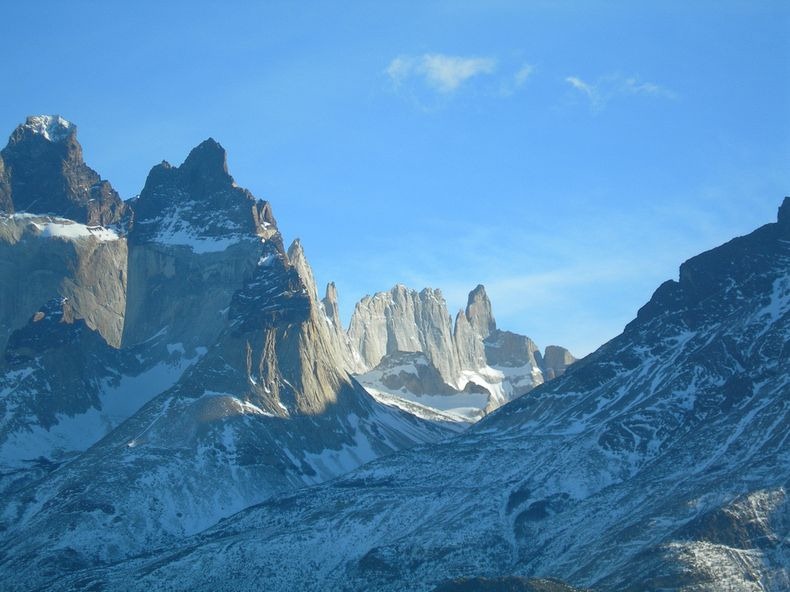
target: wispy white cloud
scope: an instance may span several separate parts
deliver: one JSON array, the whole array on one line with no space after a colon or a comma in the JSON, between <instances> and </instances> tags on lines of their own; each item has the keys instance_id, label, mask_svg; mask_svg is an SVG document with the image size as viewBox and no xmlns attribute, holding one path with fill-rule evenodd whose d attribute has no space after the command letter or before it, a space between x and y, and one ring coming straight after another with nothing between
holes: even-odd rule
<instances>
[{"instance_id":1,"label":"wispy white cloud","mask_svg":"<svg viewBox=\"0 0 790 592\"><path fill-rule=\"evenodd\" d=\"M671 90L652 82L643 82L635 77L623 77L619 75L613 75L601 78L593 82L588 82L577 76L569 76L564 79L571 87L585 96L590 101L591 107L595 110L601 110L612 99L618 96L631 95L649 95L673 100L678 97L677 93Z\"/></svg>"},{"instance_id":2,"label":"wispy white cloud","mask_svg":"<svg viewBox=\"0 0 790 592\"><path fill-rule=\"evenodd\" d=\"M392 60L385 71L395 85L399 85L412 78L422 79L426 84L438 92L447 94L455 92L463 84L471 78L482 75L491 74L495 71L497 62L494 58L480 57L465 57L440 54L424 54L420 56L399 56Z\"/></svg>"},{"instance_id":3,"label":"wispy white cloud","mask_svg":"<svg viewBox=\"0 0 790 592\"><path fill-rule=\"evenodd\" d=\"M637 79L632 77L623 80L620 87L623 92L634 94L642 94L658 96L670 99L676 99L678 94L673 91L651 82L641 82Z\"/></svg>"},{"instance_id":4,"label":"wispy white cloud","mask_svg":"<svg viewBox=\"0 0 790 592\"><path fill-rule=\"evenodd\" d=\"M565 80L573 87L581 92L585 94L592 99L597 93L595 87L591 84L585 82L579 78L574 76L569 76Z\"/></svg>"},{"instance_id":5,"label":"wispy white cloud","mask_svg":"<svg viewBox=\"0 0 790 592\"><path fill-rule=\"evenodd\" d=\"M516 73L514 76L514 84L516 87L520 87L524 85L529 77L534 73L535 67L530 64L524 64Z\"/></svg>"},{"instance_id":6,"label":"wispy white cloud","mask_svg":"<svg viewBox=\"0 0 790 592\"><path fill-rule=\"evenodd\" d=\"M528 80L534 74L535 68L532 64L524 63L514 73L502 78L498 94L502 97L511 97L526 84Z\"/></svg>"}]
</instances>

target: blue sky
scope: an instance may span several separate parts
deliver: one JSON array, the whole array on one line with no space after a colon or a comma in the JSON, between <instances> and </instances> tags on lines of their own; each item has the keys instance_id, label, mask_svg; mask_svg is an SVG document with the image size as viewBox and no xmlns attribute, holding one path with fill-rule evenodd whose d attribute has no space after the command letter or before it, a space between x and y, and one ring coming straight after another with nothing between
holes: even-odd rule
<instances>
[{"instance_id":1,"label":"blue sky","mask_svg":"<svg viewBox=\"0 0 790 592\"><path fill-rule=\"evenodd\" d=\"M0 29L4 76L0 102L0 132L8 133L30 113L58 113L77 124L87 162L128 198L140 191L150 167L163 159L178 164L200 140L214 136L228 151L231 174L258 197L270 200L287 243L300 236L320 282L336 281L346 322L356 299L396 284L441 287L453 314L477 282L487 286L500 327L529 334L542 346L557 342L583 355L618 333L662 281L675 277L682 260L772 220L783 196L790 193L790 9L788 2L345 2L257 2L30 2L5 4Z\"/></svg>"}]
</instances>

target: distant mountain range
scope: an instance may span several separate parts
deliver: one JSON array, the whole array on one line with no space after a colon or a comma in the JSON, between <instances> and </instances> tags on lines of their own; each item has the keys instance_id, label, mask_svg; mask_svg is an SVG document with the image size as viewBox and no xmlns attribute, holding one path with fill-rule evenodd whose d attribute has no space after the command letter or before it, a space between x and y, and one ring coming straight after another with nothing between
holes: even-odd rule
<instances>
[{"instance_id":1,"label":"distant mountain range","mask_svg":"<svg viewBox=\"0 0 790 592\"><path fill-rule=\"evenodd\" d=\"M285 248L270 206L236 185L227 169L225 151L212 139L202 142L178 168L165 162L152 168L141 195L127 203L83 161L75 126L59 116L35 116L16 129L0 155L0 585L3 590L575 590L790 590L790 272L790 197L782 203L776 221L683 263L678 280L664 283L621 334L579 362L559 345L541 350L527 337L498 329L484 286L477 286L453 322L439 290L415 291L400 285L358 302L347 331L340 320L337 290L331 283L321 299L301 242Z\"/></svg>"}]
</instances>

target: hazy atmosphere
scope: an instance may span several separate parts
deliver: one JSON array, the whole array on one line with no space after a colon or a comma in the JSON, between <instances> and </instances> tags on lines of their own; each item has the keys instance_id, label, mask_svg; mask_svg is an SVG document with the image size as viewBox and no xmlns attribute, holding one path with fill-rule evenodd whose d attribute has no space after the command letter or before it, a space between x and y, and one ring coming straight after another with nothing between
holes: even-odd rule
<instances>
[{"instance_id":1,"label":"hazy atmosphere","mask_svg":"<svg viewBox=\"0 0 790 592\"><path fill-rule=\"evenodd\" d=\"M290 3L136 2L132 4L32 1L5 5L0 30L5 82L0 98L0 128L9 132L30 113L58 113L78 125L86 162L128 199L140 192L150 167L164 159L179 165L193 146L211 136L227 149L231 174L241 186L270 201L286 241L300 236L319 282L336 281L344 323L358 298L401 282L413 288L441 287L453 314L477 283L486 284L499 325L531 336L541 346L560 342L577 355L588 353L619 332L661 281L674 277L682 260L771 220L790 183L790 8L786 2L584 2L512 2L344 3L312 2L295 12Z\"/></svg>"}]
</instances>

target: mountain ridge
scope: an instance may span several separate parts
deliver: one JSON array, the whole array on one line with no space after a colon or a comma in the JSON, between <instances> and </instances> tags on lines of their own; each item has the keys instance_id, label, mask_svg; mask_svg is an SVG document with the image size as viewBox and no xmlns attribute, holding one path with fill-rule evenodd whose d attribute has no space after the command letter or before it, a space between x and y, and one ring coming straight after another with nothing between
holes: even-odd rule
<instances>
[{"instance_id":1,"label":"mountain ridge","mask_svg":"<svg viewBox=\"0 0 790 592\"><path fill-rule=\"evenodd\" d=\"M157 589L158 582L167 581L176 589L251 590L265 581L268 589L401 589L430 590L450 578L481 576L559 577L573 585L605 590L675 589L700 592L725 589L780 591L790 586L790 559L785 545L790 507L787 492L790 463L787 426L790 419L787 343L790 339L790 228L781 220L691 259L675 288L658 287L646 310L621 334L576 364L573 371L502 407L451 440L381 458L333 482L260 504L182 543L178 549L86 572L65 582L63 589L76 582L114 587L132 581L132 589ZM703 277L689 272L705 261L713 272ZM300 558L312 548L309 573Z\"/></svg>"}]
</instances>

